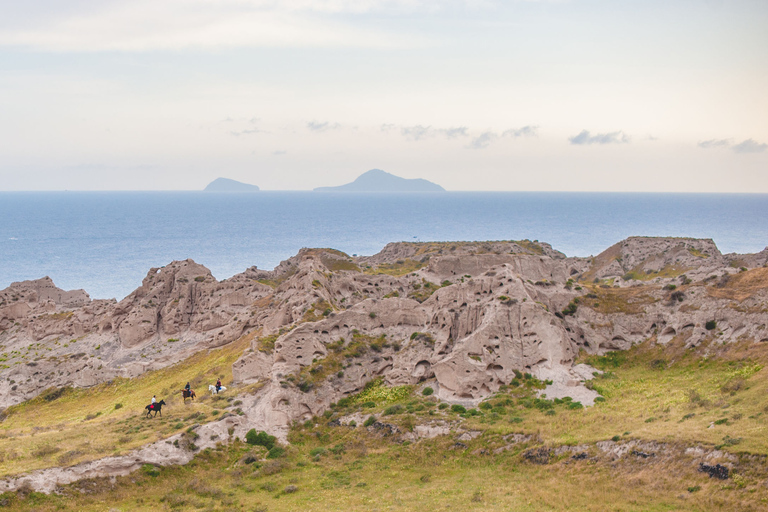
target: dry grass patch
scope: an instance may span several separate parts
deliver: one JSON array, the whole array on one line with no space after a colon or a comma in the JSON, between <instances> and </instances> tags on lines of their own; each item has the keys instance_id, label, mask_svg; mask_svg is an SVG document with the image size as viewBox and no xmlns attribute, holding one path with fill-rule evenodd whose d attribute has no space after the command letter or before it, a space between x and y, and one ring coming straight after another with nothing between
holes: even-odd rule
<instances>
[{"instance_id":1,"label":"dry grass patch","mask_svg":"<svg viewBox=\"0 0 768 512\"><path fill-rule=\"evenodd\" d=\"M118 379L87 389L67 389L50 401L44 395L6 409L7 418L0 425L0 477L63 464L67 465L115 454L123 454L142 445L165 438L185 428L192 420L184 420L194 413L213 420L212 411L223 406L208 399L207 384L212 383L220 376L225 383L231 382L231 365L249 345L251 336L245 336L236 342L219 349L202 351L171 367L148 373L133 379ZM166 401L162 416L147 420L144 409L153 395ZM199 400L184 404L179 392L187 381L191 381L198 394ZM199 415L194 421L201 422Z\"/></svg>"},{"instance_id":2,"label":"dry grass patch","mask_svg":"<svg viewBox=\"0 0 768 512\"><path fill-rule=\"evenodd\" d=\"M626 314L640 314L645 312L644 306L654 303L658 300L648 294L649 288L641 286L622 288L602 288L598 286L592 286L584 285L590 292L586 295L581 297L579 305L592 309L600 313L607 314L623 313Z\"/></svg>"},{"instance_id":3,"label":"dry grass patch","mask_svg":"<svg viewBox=\"0 0 768 512\"><path fill-rule=\"evenodd\" d=\"M718 285L707 287L707 291L710 296L718 298L742 301L752 297L762 291L768 289L768 268L757 268L729 276L727 280Z\"/></svg>"}]
</instances>

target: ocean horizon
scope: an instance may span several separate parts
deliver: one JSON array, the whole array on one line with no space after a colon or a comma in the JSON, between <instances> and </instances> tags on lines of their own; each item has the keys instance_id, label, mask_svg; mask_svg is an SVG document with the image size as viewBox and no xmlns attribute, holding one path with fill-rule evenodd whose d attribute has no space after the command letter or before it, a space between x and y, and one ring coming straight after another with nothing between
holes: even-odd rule
<instances>
[{"instance_id":1,"label":"ocean horizon","mask_svg":"<svg viewBox=\"0 0 768 512\"><path fill-rule=\"evenodd\" d=\"M768 194L719 194L579 192L457 192L389 194L266 190L254 193L208 193L197 191L78 192L0 192L0 290L14 282L50 276L61 289L84 289L94 298L123 298L140 285L150 268L189 258L209 268L217 279L225 279L254 265L270 270L305 247L328 247L359 255L373 255L390 242L409 241L539 240L570 256L591 256L630 236L660 236L712 238L722 252L752 253L768 246Z\"/></svg>"}]
</instances>

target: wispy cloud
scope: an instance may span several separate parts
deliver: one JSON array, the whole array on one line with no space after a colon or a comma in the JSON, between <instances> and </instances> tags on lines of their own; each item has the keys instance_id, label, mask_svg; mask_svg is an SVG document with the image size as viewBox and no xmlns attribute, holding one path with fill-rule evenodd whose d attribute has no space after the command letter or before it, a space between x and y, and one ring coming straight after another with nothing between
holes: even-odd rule
<instances>
[{"instance_id":1,"label":"wispy cloud","mask_svg":"<svg viewBox=\"0 0 768 512\"><path fill-rule=\"evenodd\" d=\"M622 144L630 142L631 138L622 131L618 131L605 133L598 133L593 135L587 130L583 130L578 134L569 138L570 143L576 145L585 145L598 144L602 145L609 144Z\"/></svg>"},{"instance_id":2,"label":"wispy cloud","mask_svg":"<svg viewBox=\"0 0 768 512\"><path fill-rule=\"evenodd\" d=\"M503 132L502 136L506 137L508 136L516 138L521 137L534 137L538 136L538 126L533 126L530 125L518 128L509 129Z\"/></svg>"},{"instance_id":3,"label":"wispy cloud","mask_svg":"<svg viewBox=\"0 0 768 512\"><path fill-rule=\"evenodd\" d=\"M433 137L444 137L450 139L469 136L468 127L434 128L430 126L415 125L413 126L401 126L400 131L401 135L406 138L415 141ZM396 127L393 125L381 125L382 131L388 131Z\"/></svg>"},{"instance_id":4,"label":"wispy cloud","mask_svg":"<svg viewBox=\"0 0 768 512\"><path fill-rule=\"evenodd\" d=\"M256 128L251 128L253 129L246 129L237 131L233 130L229 131L230 135L236 136L238 137L243 135L247 135L261 133L270 133L267 131Z\"/></svg>"},{"instance_id":5,"label":"wispy cloud","mask_svg":"<svg viewBox=\"0 0 768 512\"><path fill-rule=\"evenodd\" d=\"M135 0L129 1L103 0L99 2L46 2L45 13L36 5L14 7L12 20L0 24L0 46L14 46L43 51L62 52L77 52L178 50L188 48L275 47L369 47L380 48L407 47L425 44L425 36L359 26L350 22L348 15L385 12L397 15L415 11L428 12L432 9L428 0L264 0Z\"/></svg>"},{"instance_id":6,"label":"wispy cloud","mask_svg":"<svg viewBox=\"0 0 768 512\"><path fill-rule=\"evenodd\" d=\"M286 154L288 153L284 150L276 150L272 152L272 155L277 156L281 156Z\"/></svg>"},{"instance_id":7,"label":"wispy cloud","mask_svg":"<svg viewBox=\"0 0 768 512\"><path fill-rule=\"evenodd\" d=\"M315 132L325 132L331 130L336 130L341 128L341 125L339 123L321 122L315 121L311 121L306 124L308 130Z\"/></svg>"},{"instance_id":8,"label":"wispy cloud","mask_svg":"<svg viewBox=\"0 0 768 512\"><path fill-rule=\"evenodd\" d=\"M768 149L768 144L764 143L760 143L752 139L747 139L740 143L735 145L731 148L734 152L739 153L754 153L763 152Z\"/></svg>"},{"instance_id":9,"label":"wispy cloud","mask_svg":"<svg viewBox=\"0 0 768 512\"><path fill-rule=\"evenodd\" d=\"M492 141L499 137L495 132L487 131L482 133L476 137L475 136L467 147L471 149L484 149L488 147Z\"/></svg>"},{"instance_id":10,"label":"wispy cloud","mask_svg":"<svg viewBox=\"0 0 768 512\"><path fill-rule=\"evenodd\" d=\"M698 142L697 146L704 149L721 148L730 148L733 152L742 154L751 153L759 153L768 150L768 144L758 142L750 138L736 144L734 144L732 139L712 139Z\"/></svg>"},{"instance_id":11,"label":"wispy cloud","mask_svg":"<svg viewBox=\"0 0 768 512\"><path fill-rule=\"evenodd\" d=\"M698 144L699 147L705 149L715 148L722 147L728 147L732 144L730 139L709 139L711 140L700 141Z\"/></svg>"}]
</instances>

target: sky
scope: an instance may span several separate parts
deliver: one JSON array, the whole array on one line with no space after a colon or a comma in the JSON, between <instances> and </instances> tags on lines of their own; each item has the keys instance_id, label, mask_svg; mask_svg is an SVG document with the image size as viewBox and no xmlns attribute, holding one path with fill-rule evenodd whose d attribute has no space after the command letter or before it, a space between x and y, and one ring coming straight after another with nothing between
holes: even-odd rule
<instances>
[{"instance_id":1,"label":"sky","mask_svg":"<svg viewBox=\"0 0 768 512\"><path fill-rule=\"evenodd\" d=\"M259 185L264 190L302 190L345 183L376 167L405 178L426 178L450 190L547 191L768 192L768 1L762 0L116 0L0 0L0 190L199 190L219 176Z\"/></svg>"}]
</instances>

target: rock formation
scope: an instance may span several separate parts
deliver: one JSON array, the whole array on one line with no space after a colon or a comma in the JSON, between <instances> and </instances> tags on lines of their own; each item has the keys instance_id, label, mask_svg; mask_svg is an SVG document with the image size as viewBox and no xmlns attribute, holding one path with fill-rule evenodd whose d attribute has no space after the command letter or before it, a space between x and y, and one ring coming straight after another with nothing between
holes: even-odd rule
<instances>
[{"instance_id":1,"label":"rock formation","mask_svg":"<svg viewBox=\"0 0 768 512\"><path fill-rule=\"evenodd\" d=\"M644 340L694 347L706 342L768 342L768 250L749 255L722 254L711 240L632 237L591 258L570 258L538 241L498 242L391 243L375 256L354 258L333 249L304 249L269 272L253 267L220 283L202 266L188 259L150 270L140 287L122 301L90 300L84 291L61 291L48 279L14 284L0 292L0 406L5 407L33 397L48 387L89 386L117 376L131 377L175 362L201 349L222 346L248 333L256 333L252 345L232 367L235 381L266 383L242 405L249 425L283 436L292 422L320 414L333 402L358 391L375 377L391 385L414 384L429 379L440 399L473 405L524 372L552 382L545 391L550 398L570 396L589 405L597 394L580 384L591 376L591 370L575 363L580 351L595 353L627 348Z\"/></svg>"}]
</instances>

